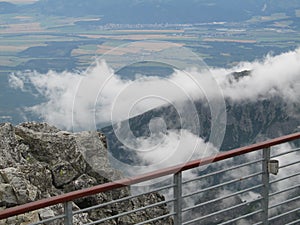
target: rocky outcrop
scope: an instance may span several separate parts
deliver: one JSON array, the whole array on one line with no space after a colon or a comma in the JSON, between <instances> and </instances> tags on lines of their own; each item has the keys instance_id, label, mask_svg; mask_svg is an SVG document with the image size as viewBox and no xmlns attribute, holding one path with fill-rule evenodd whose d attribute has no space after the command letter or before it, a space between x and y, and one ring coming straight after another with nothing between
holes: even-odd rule
<instances>
[{"instance_id":1,"label":"rocky outcrop","mask_svg":"<svg viewBox=\"0 0 300 225\"><path fill-rule=\"evenodd\" d=\"M68 192L81 189L88 187L122 178L121 172L111 168L108 160L105 137L101 133L94 131L88 131L77 133L69 133L58 129L45 123L24 123L14 127L11 123L0 124L0 207L3 209ZM157 193L152 193L113 204L93 210L88 213L77 214L74 218L74 224L82 224L140 207L165 200L163 196ZM120 189L99 194L76 200L73 204L73 210L80 209L103 203L111 200L129 196L130 192L129 187ZM0 221L0 224L26 224L59 215L63 210L63 205L57 205L45 209L39 210L5 220ZM117 218L105 223L106 224L133 224L169 213L164 204L158 206ZM172 220L168 218L163 220L157 221L152 224L173 224ZM63 222L56 222L55 224L60 224Z\"/></svg>"}]
</instances>

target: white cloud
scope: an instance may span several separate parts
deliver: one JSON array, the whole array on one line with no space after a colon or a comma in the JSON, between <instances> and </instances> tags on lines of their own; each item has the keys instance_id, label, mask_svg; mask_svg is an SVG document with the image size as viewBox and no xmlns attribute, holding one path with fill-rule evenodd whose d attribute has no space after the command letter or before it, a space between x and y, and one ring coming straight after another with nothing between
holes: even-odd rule
<instances>
[{"instance_id":1,"label":"white cloud","mask_svg":"<svg viewBox=\"0 0 300 225\"><path fill-rule=\"evenodd\" d=\"M14 74L12 74L9 78L9 83L12 88L16 89L20 89L21 91L25 91L24 88L24 83L22 79Z\"/></svg>"},{"instance_id":2,"label":"white cloud","mask_svg":"<svg viewBox=\"0 0 300 225\"><path fill-rule=\"evenodd\" d=\"M213 69L211 71L215 78L219 83L224 94L224 96L232 99L236 101L248 99L252 100L256 100L259 98L267 98L271 96L281 96L290 101L295 102L299 102L300 92L300 47L294 51L292 51L275 56L268 55L263 61L245 62L241 63L237 66L227 70L225 69ZM228 76L224 76L224 74L229 74L235 71L251 70L252 72L250 76L246 76L238 80L233 80Z\"/></svg>"},{"instance_id":3,"label":"white cloud","mask_svg":"<svg viewBox=\"0 0 300 225\"><path fill-rule=\"evenodd\" d=\"M66 72L58 73L50 70L47 74L41 74L34 72L27 72L10 75L10 86L24 90L29 90L28 83L36 88L40 95L46 98L46 102L28 109L32 111L47 122L69 130L73 128L79 130L95 129L95 123L117 122L142 113L150 109L166 104L174 104L184 101L189 101L193 105L195 100L218 94L218 98L223 96L218 93L222 91L225 98L229 98L235 101L241 101L246 99L255 100L272 96L280 96L298 105L300 94L300 49L275 56L267 56L263 61L244 62L230 69L215 68L208 71L199 72L195 70L183 71L176 71L168 78L140 76L137 80L131 81L122 79L113 72L105 62L99 62L93 67L80 73L72 73ZM253 74L234 80L229 74L234 71L251 70ZM214 83L214 79L218 82L219 86Z\"/></svg>"},{"instance_id":4,"label":"white cloud","mask_svg":"<svg viewBox=\"0 0 300 225\"><path fill-rule=\"evenodd\" d=\"M95 67L89 69L81 73L71 73L67 72L57 73L51 70L46 74L42 74L35 72L29 72L14 74L10 76L10 87L24 89L24 83L32 85L40 95L47 99L47 101L39 105L26 109L33 112L46 121L52 124L65 129L86 130L95 129L95 123L99 123L116 122L124 120L159 106L168 104L172 104L179 108L183 104L177 103L187 101L189 105L193 105L195 100L204 97L204 92L209 92L211 89L205 90L207 82L211 82L207 75L200 76L196 81L192 75L185 72L176 71L170 78L150 77L141 77L134 81L122 79L113 72L104 61L97 63Z\"/></svg>"},{"instance_id":5,"label":"white cloud","mask_svg":"<svg viewBox=\"0 0 300 225\"><path fill-rule=\"evenodd\" d=\"M160 133L149 138L138 138L137 142L139 143L138 156L145 161L145 164L151 166L147 166L147 170L150 171L154 169L167 167L190 161L190 160L202 158L216 154L218 151L213 145L204 142L204 140L195 135L188 131L183 129L178 131L174 130L170 130L165 134Z\"/></svg>"},{"instance_id":6,"label":"white cloud","mask_svg":"<svg viewBox=\"0 0 300 225\"><path fill-rule=\"evenodd\" d=\"M46 74L41 74L34 72L26 71L28 72L13 74L9 77L10 86L14 88L19 88L24 91L35 93L47 99L47 101L39 105L27 108L26 110L31 111L44 120L50 123L59 127L71 127L72 121L72 109L74 96L76 93L76 88L82 76L78 74L68 73L69 72L57 73L51 70ZM29 89L33 86L34 90Z\"/></svg>"},{"instance_id":7,"label":"white cloud","mask_svg":"<svg viewBox=\"0 0 300 225\"><path fill-rule=\"evenodd\" d=\"M212 99L222 96L219 92L223 92L225 98L229 98L234 101L251 100L273 96L281 96L292 103L299 104L300 58L300 48L292 52L288 52L277 56L267 56L263 61L247 62L241 63L237 66L230 69L215 69L199 71L192 69L185 71L176 71L168 78L139 76L137 80L125 80L116 75L112 69L103 61L97 62L95 66L90 68L85 71L76 73L66 72L58 73L50 70L47 74L40 74L36 72L27 72L10 75L10 87L26 90L33 86L37 92L48 101L27 109L35 113L44 120L61 128L72 130L95 130L97 124L117 123L122 121L156 107L171 103L176 109L184 126L181 131L169 130L160 134L160 140L156 136L136 138L131 133L129 125L116 130L118 138L130 147L136 148L140 156L146 164L151 164L156 168L188 161L193 156L201 157L203 153L199 150L209 149L207 153L214 154L219 147L207 143L189 131L199 126L199 122L194 117L197 113L194 106L196 100L204 99L210 96L208 103L212 106ZM253 74L241 78L234 81L229 74L234 71L251 70ZM160 129L165 129L162 120L155 124L149 124L157 134L160 130L156 130L156 126L161 125ZM152 149L148 151L142 153L143 149ZM219 86L214 83L215 78ZM194 147L197 142L199 147ZM219 107L221 111L226 109ZM191 149L192 153L186 150Z\"/></svg>"}]
</instances>

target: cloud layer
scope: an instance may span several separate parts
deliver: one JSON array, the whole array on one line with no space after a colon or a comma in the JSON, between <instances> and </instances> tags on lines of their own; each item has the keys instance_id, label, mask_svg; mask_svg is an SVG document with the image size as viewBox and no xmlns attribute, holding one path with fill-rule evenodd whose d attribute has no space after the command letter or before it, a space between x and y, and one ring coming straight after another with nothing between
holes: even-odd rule
<instances>
[{"instance_id":1,"label":"cloud layer","mask_svg":"<svg viewBox=\"0 0 300 225\"><path fill-rule=\"evenodd\" d=\"M194 68L188 68L184 71L176 70L169 77L149 76L140 75L136 80L123 79L115 73L105 61L100 61L85 71L76 73L66 72L58 73L51 70L46 74L28 71L23 73L11 74L10 79L11 87L25 91L34 93L46 99L44 103L25 109L34 113L44 120L63 129L74 130L95 130L97 124L117 124L124 120L159 106L171 104L175 107L182 121L188 121L187 126L180 131L171 130L163 132L163 121L150 124L153 134L150 138L135 138L131 133L129 125L122 130L119 137L121 141L136 148L139 155L146 165L152 165L156 168L185 162L195 157L215 154L219 146L211 146L215 142L207 143L190 132L192 126L198 126L199 121L192 119L195 117L189 115L197 114L194 105L196 101L205 99L210 106L212 111L219 111L211 114L216 117L222 113L226 114L225 107L216 107L216 102L224 102L224 98L237 102L248 100L255 101L261 98L269 98L275 96L279 96L299 107L300 87L300 49L295 50L275 56L268 55L262 61L244 62L230 69L215 68L200 71ZM236 79L232 76L232 72L248 70L252 73Z\"/></svg>"},{"instance_id":2,"label":"cloud layer","mask_svg":"<svg viewBox=\"0 0 300 225\"><path fill-rule=\"evenodd\" d=\"M250 99L255 100L259 98L266 98L272 96L281 96L294 102L298 101L300 94L300 50L299 48L294 51L292 51L275 56L267 55L262 61L248 62L241 62L239 65L228 70L220 69L213 70L212 73L220 85L224 93L224 96L236 100ZM239 80L229 79L229 76L223 76L226 74L238 71L242 71L244 70L248 70L252 71L251 75L240 78Z\"/></svg>"},{"instance_id":3,"label":"cloud layer","mask_svg":"<svg viewBox=\"0 0 300 225\"><path fill-rule=\"evenodd\" d=\"M253 100L260 98L268 98L272 96L280 96L289 101L297 103L300 96L300 49L295 50L275 56L269 55L260 61L250 62L242 62L238 66L228 69L215 68L208 71L175 71L169 78L140 76L136 81L125 80L115 74L104 61L97 63L94 67L80 73L71 73L67 72L57 73L51 70L46 74L41 74L34 72L17 73L10 76L10 83L11 87L29 91L33 87L42 96L48 100L44 103L27 109L35 113L43 119L55 125L68 129L77 124L79 129L89 129L94 122L103 123L110 122L113 113L113 122L123 120L164 104L172 104L176 101L194 101L201 98L214 95L214 93L222 91L225 98L229 98L235 101L241 101L246 99ZM251 70L251 75L236 79L232 79L231 72ZM214 84L211 76L218 82L219 88ZM130 105L130 112L127 111ZM113 111L114 106L117 110ZM76 122L71 120L75 118Z\"/></svg>"}]
</instances>

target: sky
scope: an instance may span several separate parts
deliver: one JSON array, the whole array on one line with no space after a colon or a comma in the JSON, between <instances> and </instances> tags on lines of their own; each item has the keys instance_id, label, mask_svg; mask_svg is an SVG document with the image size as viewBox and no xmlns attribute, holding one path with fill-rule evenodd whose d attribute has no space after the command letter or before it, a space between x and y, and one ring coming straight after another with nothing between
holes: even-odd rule
<instances>
[{"instance_id":1,"label":"sky","mask_svg":"<svg viewBox=\"0 0 300 225\"><path fill-rule=\"evenodd\" d=\"M1 0L3 1L15 4L28 4L33 3L38 1L40 0Z\"/></svg>"}]
</instances>

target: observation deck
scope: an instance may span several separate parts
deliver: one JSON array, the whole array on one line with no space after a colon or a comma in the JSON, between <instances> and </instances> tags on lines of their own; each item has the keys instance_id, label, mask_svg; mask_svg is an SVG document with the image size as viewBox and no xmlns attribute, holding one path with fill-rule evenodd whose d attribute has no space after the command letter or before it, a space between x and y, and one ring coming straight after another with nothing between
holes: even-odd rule
<instances>
[{"instance_id":1,"label":"observation deck","mask_svg":"<svg viewBox=\"0 0 300 225\"><path fill-rule=\"evenodd\" d=\"M121 203L145 194L162 193L166 197L161 201L131 210L124 209L124 212L105 218L101 218L86 224L108 224L130 214L144 211L162 205L168 208L168 213L143 221L137 224L163 224L164 219L169 218L170 224L180 225L195 224L284 224L288 225L300 224L300 169L299 165L300 159L300 132L220 153L214 156L191 161L183 164L162 169L149 173L119 180L33 202L0 211L0 223L11 217L16 217L22 214L27 213L56 205L63 205L64 210L61 215L56 215L50 218L32 223L31 225L44 224L60 224L71 225L75 216L88 213L93 210L111 206L117 203ZM77 199L94 195L103 192L112 191L124 187L131 187L133 195L90 207L74 210L71 203ZM156 181L152 188L138 188L142 183L151 181Z\"/></svg>"}]
</instances>

